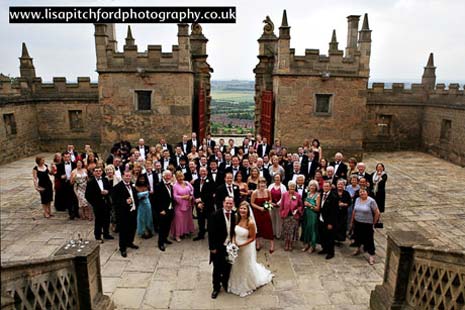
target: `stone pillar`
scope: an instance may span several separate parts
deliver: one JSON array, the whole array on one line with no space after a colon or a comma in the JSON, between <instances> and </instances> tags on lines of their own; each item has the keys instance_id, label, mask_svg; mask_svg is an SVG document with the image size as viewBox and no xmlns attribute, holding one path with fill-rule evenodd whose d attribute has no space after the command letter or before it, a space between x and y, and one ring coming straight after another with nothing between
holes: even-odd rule
<instances>
[{"instance_id":1,"label":"stone pillar","mask_svg":"<svg viewBox=\"0 0 465 310\"><path fill-rule=\"evenodd\" d=\"M407 293L408 282L413 261L414 245L425 245L430 246L433 244L417 231L394 231L388 234L388 239L384 277L382 285L377 285L371 293L370 302L370 308L374 310L395 310L408 309L405 300Z\"/></svg>"},{"instance_id":2,"label":"stone pillar","mask_svg":"<svg viewBox=\"0 0 465 310\"><path fill-rule=\"evenodd\" d=\"M69 248L66 245L59 249L55 255L55 256L66 255L73 255L76 274L76 278L79 302L80 309L112 309L112 303L108 296L104 295L103 294L100 261L99 253L100 247L98 241L91 241L82 248L78 246Z\"/></svg>"}]
</instances>

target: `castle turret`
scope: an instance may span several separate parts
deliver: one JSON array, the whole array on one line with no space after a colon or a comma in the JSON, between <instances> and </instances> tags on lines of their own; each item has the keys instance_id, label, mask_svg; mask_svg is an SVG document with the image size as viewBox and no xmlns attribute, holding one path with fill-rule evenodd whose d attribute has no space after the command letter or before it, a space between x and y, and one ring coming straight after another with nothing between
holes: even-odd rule
<instances>
[{"instance_id":1,"label":"castle turret","mask_svg":"<svg viewBox=\"0 0 465 310\"><path fill-rule=\"evenodd\" d=\"M133 37L130 25L128 25L127 31L127 35L125 39L125 43L124 47L125 51L127 49L134 49L135 46L137 50L137 46L135 44L135 40Z\"/></svg>"},{"instance_id":2,"label":"castle turret","mask_svg":"<svg viewBox=\"0 0 465 310\"><path fill-rule=\"evenodd\" d=\"M279 34L277 51L278 55L277 68L278 72L283 73L290 71L290 28L288 25L286 9L285 11L284 9L281 26L279 28Z\"/></svg>"},{"instance_id":3,"label":"castle turret","mask_svg":"<svg viewBox=\"0 0 465 310\"><path fill-rule=\"evenodd\" d=\"M436 80L436 76L435 72L436 68L434 65L434 62L433 53L430 53L426 67L424 67L424 72L422 76L422 83L426 89L427 89L431 90L435 88Z\"/></svg>"},{"instance_id":4,"label":"castle turret","mask_svg":"<svg viewBox=\"0 0 465 310\"><path fill-rule=\"evenodd\" d=\"M29 81L31 81L36 77L35 68L33 64L33 60L30 56L27 49L26 45L23 41L22 46L22 53L20 59L19 57L20 63L20 77L25 78Z\"/></svg>"},{"instance_id":5,"label":"castle turret","mask_svg":"<svg viewBox=\"0 0 465 310\"><path fill-rule=\"evenodd\" d=\"M347 17L348 23L347 43L346 52L346 57L352 57L354 56L357 49L357 48L358 26L360 17L359 15L351 15Z\"/></svg>"},{"instance_id":6,"label":"castle turret","mask_svg":"<svg viewBox=\"0 0 465 310\"><path fill-rule=\"evenodd\" d=\"M185 23L181 23L183 24L178 24L178 34L179 60L179 66L178 68L182 70L190 70L191 68L190 45L189 32L188 34L189 29L189 25Z\"/></svg>"},{"instance_id":7,"label":"castle turret","mask_svg":"<svg viewBox=\"0 0 465 310\"><path fill-rule=\"evenodd\" d=\"M369 29L368 16L366 13L363 20L362 28L359 32L359 37L358 42L360 54L360 74L367 76L369 76L369 67L371 51L371 30Z\"/></svg>"},{"instance_id":8,"label":"castle turret","mask_svg":"<svg viewBox=\"0 0 465 310\"><path fill-rule=\"evenodd\" d=\"M95 29L94 38L95 36L96 56L97 64L96 62L97 71L100 71L106 69L108 64L106 51L109 44L109 37L108 28L112 28L111 24L94 24ZM113 28L114 30L114 25Z\"/></svg>"}]
</instances>

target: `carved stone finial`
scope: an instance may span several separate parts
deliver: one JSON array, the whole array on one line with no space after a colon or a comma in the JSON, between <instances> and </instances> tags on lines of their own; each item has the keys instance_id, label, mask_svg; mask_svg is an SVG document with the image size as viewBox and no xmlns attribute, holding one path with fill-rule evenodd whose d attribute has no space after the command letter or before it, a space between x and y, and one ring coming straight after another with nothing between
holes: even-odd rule
<instances>
[{"instance_id":1,"label":"carved stone finial","mask_svg":"<svg viewBox=\"0 0 465 310\"><path fill-rule=\"evenodd\" d=\"M271 20L269 16L266 16L265 20L263 20L263 23L265 23L265 25L263 29L264 30L264 34L273 34L274 32L274 24Z\"/></svg>"},{"instance_id":2,"label":"carved stone finial","mask_svg":"<svg viewBox=\"0 0 465 310\"><path fill-rule=\"evenodd\" d=\"M196 23L192 23L191 28L191 34L196 35L201 35L202 33L202 26L201 28L200 24Z\"/></svg>"}]
</instances>

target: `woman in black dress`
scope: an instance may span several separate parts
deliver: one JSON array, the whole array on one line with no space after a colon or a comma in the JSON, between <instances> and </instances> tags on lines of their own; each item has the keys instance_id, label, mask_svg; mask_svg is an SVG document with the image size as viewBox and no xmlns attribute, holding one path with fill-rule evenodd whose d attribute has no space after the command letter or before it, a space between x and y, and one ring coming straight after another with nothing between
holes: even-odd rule
<instances>
[{"instance_id":1,"label":"woman in black dress","mask_svg":"<svg viewBox=\"0 0 465 310\"><path fill-rule=\"evenodd\" d=\"M44 212L44 217L49 218L52 216L51 211L51 203L53 199L53 192L52 183L49 176L51 173L48 167L45 163L44 158L39 156L35 160L37 166L34 167L32 172L35 189L40 193L42 207Z\"/></svg>"},{"instance_id":2,"label":"woman in black dress","mask_svg":"<svg viewBox=\"0 0 465 310\"><path fill-rule=\"evenodd\" d=\"M349 193L345 189L345 180L341 179L337 181L337 187L336 192L338 199L338 211L337 222L338 224L336 228L336 239L335 237L336 242L341 242L345 241L346 237L347 229L348 216L347 209L351 205L352 199Z\"/></svg>"},{"instance_id":3,"label":"woman in black dress","mask_svg":"<svg viewBox=\"0 0 465 310\"><path fill-rule=\"evenodd\" d=\"M385 203L386 195L385 188L388 176L385 171L384 163L378 163L376 166L376 171L372 175L372 188L375 200L378 206L380 213L384 213L385 209ZM382 228L383 226L379 217L379 222L375 224L377 228Z\"/></svg>"}]
</instances>

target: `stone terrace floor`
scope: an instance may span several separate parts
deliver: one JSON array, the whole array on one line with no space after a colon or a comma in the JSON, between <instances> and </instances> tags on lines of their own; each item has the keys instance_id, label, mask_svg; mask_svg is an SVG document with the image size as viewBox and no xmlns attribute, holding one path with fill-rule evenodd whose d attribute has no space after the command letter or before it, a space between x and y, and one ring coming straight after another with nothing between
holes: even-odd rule
<instances>
[{"instance_id":1,"label":"stone terrace floor","mask_svg":"<svg viewBox=\"0 0 465 310\"><path fill-rule=\"evenodd\" d=\"M217 300L210 299L211 287L211 267L208 263L207 241L198 243L187 239L169 246L164 254L156 248L156 239L135 239L141 249L135 251L130 249L126 259L120 257L117 246L117 240L104 242L100 250L104 292L111 297L119 309L327 309L368 309L370 291L383 280L386 233L393 230L415 230L421 232L439 247L465 249L465 169L429 155L416 152L397 152L393 153L370 153L365 156L369 171L373 171L376 161L384 162L389 177L387 188L387 209L384 215L385 228L376 232L378 262L373 266L367 265L366 256L350 257L352 250L346 245L336 249L336 257L328 262L321 255L302 253L297 249L292 252L284 252L282 243L278 242L277 251L271 255L263 250L259 252L258 259L275 273L274 281L245 299L221 292ZM80 232L91 239L93 224L85 221L69 221L66 213L57 213L53 219L47 220L43 218L38 193L34 191L31 178L31 170L34 165L34 157L30 157L0 167L1 231L1 262L51 256L74 233ZM44 154L49 162L52 154Z\"/></svg>"}]
</instances>

